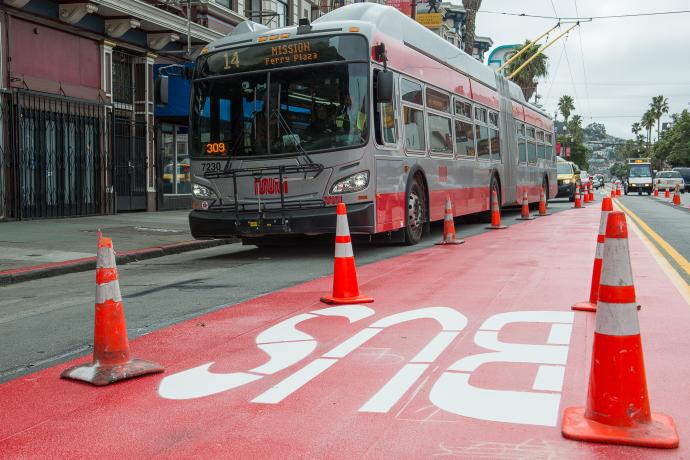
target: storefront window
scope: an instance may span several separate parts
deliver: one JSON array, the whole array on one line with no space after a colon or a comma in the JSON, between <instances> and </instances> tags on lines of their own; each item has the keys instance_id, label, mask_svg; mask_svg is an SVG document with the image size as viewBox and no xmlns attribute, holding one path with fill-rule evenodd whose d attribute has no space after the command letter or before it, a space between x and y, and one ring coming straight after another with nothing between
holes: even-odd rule
<instances>
[{"instance_id":1,"label":"storefront window","mask_svg":"<svg viewBox=\"0 0 690 460\"><path fill-rule=\"evenodd\" d=\"M161 127L161 143L163 167L163 192L166 194L189 194L191 191L191 181L190 164L188 152L188 127L165 123Z\"/></svg>"}]
</instances>

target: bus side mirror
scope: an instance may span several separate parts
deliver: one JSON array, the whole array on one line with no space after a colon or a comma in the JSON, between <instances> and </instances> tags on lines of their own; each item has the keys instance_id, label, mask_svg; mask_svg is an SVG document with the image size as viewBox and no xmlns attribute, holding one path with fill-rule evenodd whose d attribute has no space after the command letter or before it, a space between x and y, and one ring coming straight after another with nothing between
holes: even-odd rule
<instances>
[{"instance_id":1,"label":"bus side mirror","mask_svg":"<svg viewBox=\"0 0 690 460\"><path fill-rule=\"evenodd\" d=\"M393 88L394 86L393 73L389 71L385 70L378 73L377 78L377 92L376 97L378 103L389 103L393 101Z\"/></svg>"},{"instance_id":2,"label":"bus side mirror","mask_svg":"<svg viewBox=\"0 0 690 460\"><path fill-rule=\"evenodd\" d=\"M155 99L156 105L163 106L167 106L169 99L168 97L169 93L169 80L168 76L162 75L157 77L155 81Z\"/></svg>"}]
</instances>

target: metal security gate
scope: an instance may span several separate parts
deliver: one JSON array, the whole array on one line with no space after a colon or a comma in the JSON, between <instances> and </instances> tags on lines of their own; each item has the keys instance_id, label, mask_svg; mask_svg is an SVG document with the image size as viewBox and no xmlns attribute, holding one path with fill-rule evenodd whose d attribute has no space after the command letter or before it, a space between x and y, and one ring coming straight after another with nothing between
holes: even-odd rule
<instances>
[{"instance_id":1,"label":"metal security gate","mask_svg":"<svg viewBox=\"0 0 690 460\"><path fill-rule=\"evenodd\" d=\"M105 187L107 164L104 150L106 134L105 118L106 108L104 104L20 90L15 90L4 96L5 142L6 194L6 216L19 219L91 215L105 212Z\"/></svg>"},{"instance_id":2,"label":"metal security gate","mask_svg":"<svg viewBox=\"0 0 690 460\"><path fill-rule=\"evenodd\" d=\"M146 124L142 122L136 122L127 117L113 116L113 123L112 137L113 145L113 183L117 198L117 211L124 211L147 210L147 199L146 176L147 170L146 147Z\"/></svg>"},{"instance_id":3,"label":"metal security gate","mask_svg":"<svg viewBox=\"0 0 690 460\"><path fill-rule=\"evenodd\" d=\"M146 124L137 120L137 116L135 112L135 95L137 88L135 56L123 51L113 51L113 93L112 138L113 170L113 184L117 199L117 212L147 210L147 135Z\"/></svg>"}]
</instances>

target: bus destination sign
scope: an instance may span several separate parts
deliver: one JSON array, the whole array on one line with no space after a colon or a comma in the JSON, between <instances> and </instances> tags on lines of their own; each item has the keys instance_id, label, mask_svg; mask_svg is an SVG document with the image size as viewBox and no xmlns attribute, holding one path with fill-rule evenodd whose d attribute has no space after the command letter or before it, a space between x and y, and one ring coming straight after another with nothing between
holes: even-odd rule
<instances>
[{"instance_id":1,"label":"bus destination sign","mask_svg":"<svg viewBox=\"0 0 690 460\"><path fill-rule=\"evenodd\" d=\"M202 56L198 59L196 77L201 78L217 75L229 74L291 66L317 63L360 60L368 60L366 40L361 35L341 35L268 43L221 51Z\"/></svg>"}]
</instances>

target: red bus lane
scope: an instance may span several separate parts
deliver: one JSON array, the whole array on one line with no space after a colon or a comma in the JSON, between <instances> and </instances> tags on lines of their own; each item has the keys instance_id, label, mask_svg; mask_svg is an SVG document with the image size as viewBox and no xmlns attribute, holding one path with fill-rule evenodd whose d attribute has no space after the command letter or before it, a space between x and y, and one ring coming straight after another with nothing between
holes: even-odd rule
<instances>
[{"instance_id":1,"label":"red bus lane","mask_svg":"<svg viewBox=\"0 0 690 460\"><path fill-rule=\"evenodd\" d=\"M132 342L133 353L154 359L167 368L164 373L99 388L57 378L64 368L88 359L77 360L0 385L0 458L108 456L203 458L273 457L398 458L445 456L488 458L621 458L675 458L689 456L684 444L688 430L690 396L684 389L690 374L686 361L690 308L634 231L629 235L638 301L643 305L639 314L652 410L674 416L681 440L681 449L668 451L572 442L561 437L560 423L563 407L585 403L595 315L569 310L587 292L599 218L598 207L594 206L512 226L506 231L467 238L467 245L435 247L358 268L362 288L377 300L371 304L330 307L317 301L330 287L330 277L314 280L148 334Z\"/></svg>"}]
</instances>

